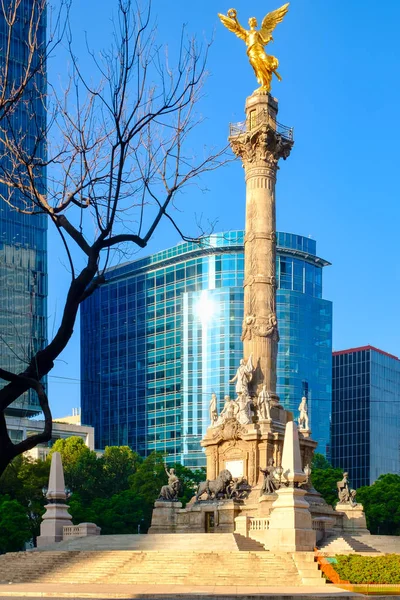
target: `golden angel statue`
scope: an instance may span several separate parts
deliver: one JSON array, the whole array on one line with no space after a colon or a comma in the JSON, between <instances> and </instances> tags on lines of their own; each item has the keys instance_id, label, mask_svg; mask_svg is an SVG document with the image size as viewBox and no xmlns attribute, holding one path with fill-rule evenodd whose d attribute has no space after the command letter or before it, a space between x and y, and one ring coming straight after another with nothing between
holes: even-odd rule
<instances>
[{"instance_id":1,"label":"golden angel statue","mask_svg":"<svg viewBox=\"0 0 400 600\"><path fill-rule=\"evenodd\" d=\"M226 16L218 13L218 15L224 26L234 33L246 43L249 60L254 70L257 80L260 85L260 90L264 90L270 92L273 72L280 81L282 79L277 71L279 63L277 58L266 54L264 48L269 42L273 41L272 33L277 24L281 22L288 11L289 2L281 7L267 14L262 21L262 25L260 30L256 30L257 22L256 18L252 17L249 20L250 30L244 29L240 24L237 18L237 11L234 9L229 9Z\"/></svg>"}]
</instances>

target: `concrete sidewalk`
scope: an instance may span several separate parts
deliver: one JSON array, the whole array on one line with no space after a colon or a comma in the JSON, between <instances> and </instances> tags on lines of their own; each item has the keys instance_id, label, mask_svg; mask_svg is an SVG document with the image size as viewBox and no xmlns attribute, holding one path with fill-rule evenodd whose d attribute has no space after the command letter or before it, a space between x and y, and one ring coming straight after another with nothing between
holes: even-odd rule
<instances>
[{"instance_id":1,"label":"concrete sidewalk","mask_svg":"<svg viewBox=\"0 0 400 600\"><path fill-rule=\"evenodd\" d=\"M199 595L204 600L210 600L216 597L220 600L228 600L236 596L244 600L263 597L276 600L293 598L297 600L304 598L313 600L323 598L327 600L338 598L364 598L363 595L351 593L329 584L319 587L297 586L299 587L233 586L136 585L79 584L46 584L34 583L30 584L18 584L0 585L0 599L24 597L35 598L77 598L110 599L114 598L125 599L143 598L144 599L159 598L163 600L175 600L179 598L186 600L198 600Z\"/></svg>"}]
</instances>

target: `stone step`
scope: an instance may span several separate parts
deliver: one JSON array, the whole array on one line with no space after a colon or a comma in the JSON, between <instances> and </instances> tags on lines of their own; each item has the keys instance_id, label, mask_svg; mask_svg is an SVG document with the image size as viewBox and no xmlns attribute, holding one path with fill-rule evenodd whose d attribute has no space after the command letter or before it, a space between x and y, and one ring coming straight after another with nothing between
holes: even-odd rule
<instances>
[{"instance_id":1,"label":"stone step","mask_svg":"<svg viewBox=\"0 0 400 600\"><path fill-rule=\"evenodd\" d=\"M301 585L302 577L311 580L317 575L312 571L309 557L305 555L299 572L291 553L274 553L259 549L257 542L251 541L251 547L257 546L257 550L244 550L207 552L201 551L185 551L173 552L164 550L138 551L132 550L84 551L41 552L18 553L0 556L0 583L71 583L158 584L162 576L162 584L179 585L254 585L254 578L266 585ZM237 540L232 536L228 536L236 542L247 543L247 538Z\"/></svg>"},{"instance_id":2,"label":"stone step","mask_svg":"<svg viewBox=\"0 0 400 600\"><path fill-rule=\"evenodd\" d=\"M242 551L254 550L257 551L265 551L264 545L254 539L248 538L240 534L234 534L234 538L235 538L238 549Z\"/></svg>"},{"instance_id":3,"label":"stone step","mask_svg":"<svg viewBox=\"0 0 400 600\"><path fill-rule=\"evenodd\" d=\"M319 546L319 550L325 553L339 554L340 553L354 553L356 552L373 553L379 552L379 550L372 545L373 542L369 544L366 543L361 539L357 537L344 534L339 534L331 538L329 538Z\"/></svg>"},{"instance_id":4,"label":"stone step","mask_svg":"<svg viewBox=\"0 0 400 600\"><path fill-rule=\"evenodd\" d=\"M314 586L326 585L326 580L323 576L322 571L319 570L319 566L315 559L314 553L309 552L307 553L298 552L293 554L293 559L302 581L303 585Z\"/></svg>"},{"instance_id":5,"label":"stone step","mask_svg":"<svg viewBox=\"0 0 400 600\"><path fill-rule=\"evenodd\" d=\"M318 577L302 577L302 584L308 586L321 586L326 585L326 580L324 577L320 576Z\"/></svg>"},{"instance_id":6,"label":"stone step","mask_svg":"<svg viewBox=\"0 0 400 600\"><path fill-rule=\"evenodd\" d=\"M212 534L200 533L196 534L188 533L186 534L117 535L75 538L58 543L53 546L55 550L102 550L143 549L147 550L151 549L164 548L169 550L186 549L209 547L221 550L237 550L236 542L232 534ZM45 552L49 548L45 548L40 552Z\"/></svg>"}]
</instances>

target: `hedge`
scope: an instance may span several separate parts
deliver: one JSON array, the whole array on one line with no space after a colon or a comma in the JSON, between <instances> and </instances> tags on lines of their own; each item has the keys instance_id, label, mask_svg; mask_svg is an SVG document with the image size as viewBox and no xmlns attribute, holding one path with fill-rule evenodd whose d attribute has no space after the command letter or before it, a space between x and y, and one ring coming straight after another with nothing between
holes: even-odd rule
<instances>
[{"instance_id":1,"label":"hedge","mask_svg":"<svg viewBox=\"0 0 400 600\"><path fill-rule=\"evenodd\" d=\"M390 554L370 557L355 555L336 555L337 562L334 566L341 579L349 581L354 584L400 584L400 555Z\"/></svg>"}]
</instances>

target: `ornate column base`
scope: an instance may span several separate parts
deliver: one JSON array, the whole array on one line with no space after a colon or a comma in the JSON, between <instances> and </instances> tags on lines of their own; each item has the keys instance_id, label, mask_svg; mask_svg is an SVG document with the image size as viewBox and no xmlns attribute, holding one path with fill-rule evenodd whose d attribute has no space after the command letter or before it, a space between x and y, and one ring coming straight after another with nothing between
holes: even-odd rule
<instances>
[{"instance_id":1,"label":"ornate column base","mask_svg":"<svg viewBox=\"0 0 400 600\"><path fill-rule=\"evenodd\" d=\"M40 527L40 535L37 539L37 547L43 547L63 540L63 527L72 525L72 517L68 511L69 506L62 503L53 503L45 505L46 512L43 516L43 520Z\"/></svg>"},{"instance_id":2,"label":"ornate column base","mask_svg":"<svg viewBox=\"0 0 400 600\"><path fill-rule=\"evenodd\" d=\"M278 497L272 506L269 524L269 528L266 532L265 546L270 550L280 551L282 552L313 551L316 543L316 533L312 528L312 518L309 508L309 504L305 499L306 491L300 488L286 487L276 491Z\"/></svg>"}]
</instances>

